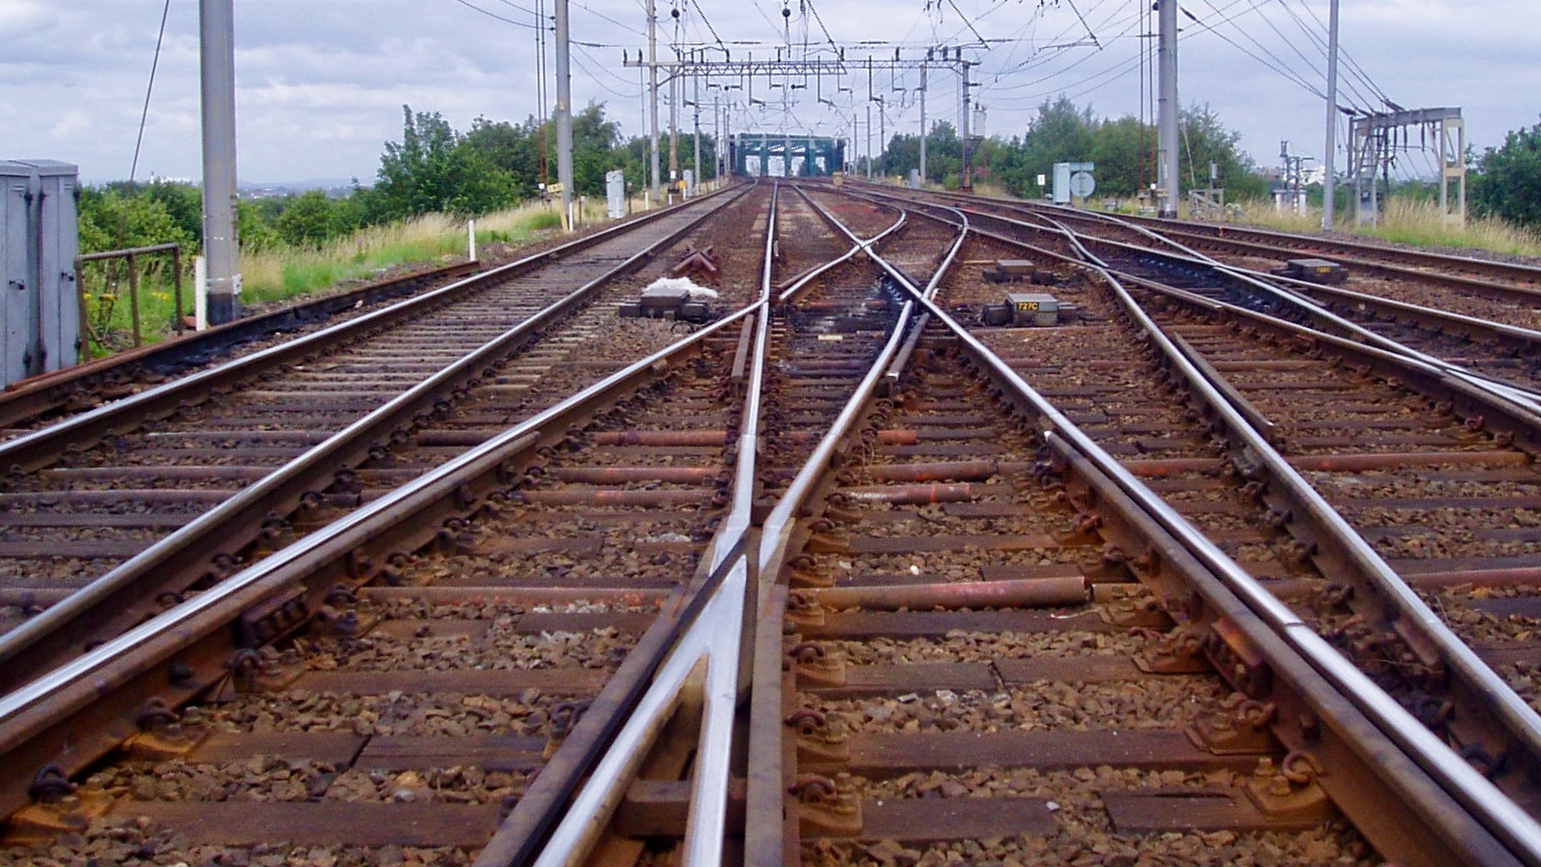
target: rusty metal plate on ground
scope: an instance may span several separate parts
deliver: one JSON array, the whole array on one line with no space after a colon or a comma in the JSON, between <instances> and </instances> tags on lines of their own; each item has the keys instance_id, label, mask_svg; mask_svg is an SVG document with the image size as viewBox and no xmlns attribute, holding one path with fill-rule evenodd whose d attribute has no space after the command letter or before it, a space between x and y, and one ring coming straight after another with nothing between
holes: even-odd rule
<instances>
[{"instance_id":1,"label":"rusty metal plate on ground","mask_svg":"<svg viewBox=\"0 0 1541 867\"><path fill-rule=\"evenodd\" d=\"M609 672L591 669L565 668L530 670L523 669L439 672L434 671L355 672L345 671L314 671L305 673L291 685L289 689L354 695L383 695L394 691L513 696L532 688L560 694L592 694L598 691L609 677Z\"/></svg>"},{"instance_id":2,"label":"rusty metal plate on ground","mask_svg":"<svg viewBox=\"0 0 1541 867\"><path fill-rule=\"evenodd\" d=\"M988 766L1064 769L1101 765L1194 771L1225 769L1249 772L1257 765L1257 756L1215 756L1194 746L1184 732L1120 730L1064 731L1011 731L981 732L853 734L849 738L850 760L844 771L879 777L919 770L945 770Z\"/></svg>"},{"instance_id":3,"label":"rusty metal plate on ground","mask_svg":"<svg viewBox=\"0 0 1541 867\"><path fill-rule=\"evenodd\" d=\"M215 764L242 761L257 755L279 756L289 759L302 759L342 766L350 762L367 739L363 736L347 732L309 732L228 733L216 731L198 745L188 757L189 761Z\"/></svg>"},{"instance_id":4,"label":"rusty metal plate on ground","mask_svg":"<svg viewBox=\"0 0 1541 867\"><path fill-rule=\"evenodd\" d=\"M1044 800L1032 798L959 798L955 799L909 799L889 801L864 801L862 805L863 829L861 839L881 840L888 839L909 843L1009 837L1016 835L1045 835L1055 832L1056 823Z\"/></svg>"},{"instance_id":5,"label":"rusty metal plate on ground","mask_svg":"<svg viewBox=\"0 0 1541 867\"><path fill-rule=\"evenodd\" d=\"M1122 834L1229 830L1234 831L1305 830L1322 825L1320 821L1310 821L1270 819L1257 808L1241 789L1185 790L1174 789L1147 791L1105 791L1100 794L1116 830Z\"/></svg>"},{"instance_id":6,"label":"rusty metal plate on ground","mask_svg":"<svg viewBox=\"0 0 1541 867\"><path fill-rule=\"evenodd\" d=\"M843 686L824 689L799 684L799 688L829 698L850 698L897 692L933 692L937 690L996 690L996 682L987 663L941 663L913 663L898 665L854 665L846 667L846 682Z\"/></svg>"},{"instance_id":7,"label":"rusty metal plate on ground","mask_svg":"<svg viewBox=\"0 0 1541 867\"><path fill-rule=\"evenodd\" d=\"M340 829L347 829L347 844L356 846L478 847L484 845L496 829L500 804L396 803L352 803L336 801L265 803L247 802L160 802L118 801L112 812L120 815L148 817L157 824L185 835L195 844L246 846L283 841L301 845L337 845Z\"/></svg>"},{"instance_id":8,"label":"rusty metal plate on ground","mask_svg":"<svg viewBox=\"0 0 1541 867\"><path fill-rule=\"evenodd\" d=\"M944 636L951 631L1012 632L1032 634L1063 631L1066 624L1051 611L1020 609L997 611L947 612L866 612L828 613L824 625L801 627L799 631L806 638L830 638L860 639L882 637ZM1124 628L1105 623L1098 618L1087 617L1076 626L1079 631L1100 632L1124 632Z\"/></svg>"}]
</instances>

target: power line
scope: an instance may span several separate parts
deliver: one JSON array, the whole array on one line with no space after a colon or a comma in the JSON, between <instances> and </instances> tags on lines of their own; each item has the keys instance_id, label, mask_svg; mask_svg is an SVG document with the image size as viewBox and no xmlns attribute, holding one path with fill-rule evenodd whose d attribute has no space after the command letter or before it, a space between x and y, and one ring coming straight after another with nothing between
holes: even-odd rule
<instances>
[{"instance_id":1,"label":"power line","mask_svg":"<svg viewBox=\"0 0 1541 867\"><path fill-rule=\"evenodd\" d=\"M148 81L129 177L129 184L132 189L141 152L144 134L147 124L147 118L159 60L161 54L169 16L170 0L166 0L160 22L160 26Z\"/></svg>"},{"instance_id":2,"label":"power line","mask_svg":"<svg viewBox=\"0 0 1541 867\"><path fill-rule=\"evenodd\" d=\"M581 3L573 2L572 5L585 11L605 21L628 30L633 29L633 25L628 25L609 16L591 7ZM613 46L604 46L607 47L615 47Z\"/></svg>"},{"instance_id":3,"label":"power line","mask_svg":"<svg viewBox=\"0 0 1541 867\"><path fill-rule=\"evenodd\" d=\"M526 22L514 20L485 9L465 0L452 0L457 3L493 19L509 24L533 30L536 26ZM524 9L521 7L513 6L533 16L533 10Z\"/></svg>"},{"instance_id":4,"label":"power line","mask_svg":"<svg viewBox=\"0 0 1541 867\"><path fill-rule=\"evenodd\" d=\"M1203 1L1224 19L1219 24L1230 24L1267 55L1273 62L1264 59L1218 30L1213 24L1199 19L1187 10L1183 10L1190 19L1246 55L1281 75L1320 98L1326 99L1325 93L1288 67L1286 63L1242 28L1235 24L1234 15L1226 16L1208 0ZM1246 12L1255 10L1264 0L1255 0Z\"/></svg>"},{"instance_id":5,"label":"power line","mask_svg":"<svg viewBox=\"0 0 1541 867\"><path fill-rule=\"evenodd\" d=\"M716 42L718 47L726 51L726 46L702 8L697 0L691 0L691 5L695 7L703 22Z\"/></svg>"}]
</instances>

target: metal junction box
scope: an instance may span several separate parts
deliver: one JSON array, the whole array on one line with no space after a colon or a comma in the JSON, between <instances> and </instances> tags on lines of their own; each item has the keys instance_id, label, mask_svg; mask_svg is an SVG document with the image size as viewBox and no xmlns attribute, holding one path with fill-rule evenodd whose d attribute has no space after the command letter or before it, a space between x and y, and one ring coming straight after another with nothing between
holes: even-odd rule
<instances>
[{"instance_id":1,"label":"metal junction box","mask_svg":"<svg viewBox=\"0 0 1541 867\"><path fill-rule=\"evenodd\" d=\"M711 306L704 301L692 300L690 291L684 287L666 286L650 286L643 291L637 302L618 305L617 314L624 318L651 318L672 319L700 323L714 318Z\"/></svg>"},{"instance_id":2,"label":"metal junction box","mask_svg":"<svg viewBox=\"0 0 1541 867\"><path fill-rule=\"evenodd\" d=\"M1341 265L1327 260L1311 258L1289 260L1283 270L1284 275L1300 280L1322 284L1334 285L1344 283L1347 278L1347 272Z\"/></svg>"},{"instance_id":3,"label":"metal junction box","mask_svg":"<svg viewBox=\"0 0 1541 867\"><path fill-rule=\"evenodd\" d=\"M4 315L0 336L0 376L6 384L75 364L80 354L80 313L74 261L78 253L77 190L78 169L75 165L49 160L0 161L0 280L0 315Z\"/></svg>"},{"instance_id":4,"label":"metal junction box","mask_svg":"<svg viewBox=\"0 0 1541 867\"><path fill-rule=\"evenodd\" d=\"M1059 303L1055 297L1047 294L1029 293L1013 293L1007 295L1007 304L1011 311L1011 324L1015 326L1035 325L1040 326L1051 326L1057 323L1059 311Z\"/></svg>"}]
</instances>

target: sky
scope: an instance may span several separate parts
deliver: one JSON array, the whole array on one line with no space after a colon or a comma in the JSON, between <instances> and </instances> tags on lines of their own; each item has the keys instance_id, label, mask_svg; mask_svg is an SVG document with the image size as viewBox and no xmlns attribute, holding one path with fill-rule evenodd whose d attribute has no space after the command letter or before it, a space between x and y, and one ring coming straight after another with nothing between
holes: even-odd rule
<instances>
[{"instance_id":1,"label":"sky","mask_svg":"<svg viewBox=\"0 0 1541 867\"><path fill-rule=\"evenodd\" d=\"M854 72L840 79L703 78L700 103L731 102L730 129L849 136L865 152L869 109L873 134L920 131L918 72L865 74L865 57L917 59L944 45L977 64L970 73L986 136L1023 135L1042 101L1064 94L1101 117L1140 116L1142 103L1141 51L1154 24L1142 0L657 0L659 59L673 59L675 45L710 60L788 56L833 59L840 48ZM238 170L243 185L374 178L384 143L401 138L402 107L437 112L462 132L478 117L518 122L542 112L536 21L546 21L546 106L555 104L550 19L554 0L244 0L236 1ZM197 1L166 0L0 0L0 158L50 158L76 163L87 181L200 177ZM1345 55L1339 106L1384 110L1386 99L1407 108L1460 106L1470 142L1479 151L1541 121L1541 4L1533 0L1341 0L1341 34ZM1183 106L1208 105L1260 167L1279 165L1280 141L1288 139L1292 154L1322 158L1325 145L1325 0L1183 0L1179 95ZM627 136L646 134L639 68L622 65L646 47L646 0L571 0L573 104L601 103ZM927 120L960 121L957 73L940 68L927 76ZM137 166L133 159L163 12L169 9ZM1437 161L1418 151L1402 157L1397 169L1405 178L1431 175ZM682 103L679 123L688 131L695 109ZM714 121L708 109L700 123L710 133Z\"/></svg>"}]
</instances>

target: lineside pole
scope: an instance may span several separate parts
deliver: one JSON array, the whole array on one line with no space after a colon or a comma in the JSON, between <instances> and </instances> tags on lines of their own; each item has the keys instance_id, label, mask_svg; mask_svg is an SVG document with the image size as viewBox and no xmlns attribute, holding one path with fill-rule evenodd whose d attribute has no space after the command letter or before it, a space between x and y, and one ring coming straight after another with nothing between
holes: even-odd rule
<instances>
[{"instance_id":1,"label":"lineside pole","mask_svg":"<svg viewBox=\"0 0 1541 867\"><path fill-rule=\"evenodd\" d=\"M561 197L564 228L570 232L574 227L573 202L573 141L571 107L570 43L569 36L569 0L555 0L556 71L557 81L556 122L558 157L558 180L562 188Z\"/></svg>"},{"instance_id":2,"label":"lineside pole","mask_svg":"<svg viewBox=\"0 0 1541 867\"><path fill-rule=\"evenodd\" d=\"M679 146L678 105L681 89L679 78L679 73L676 69L668 78L669 86L669 177L671 190L675 189L680 178L679 171Z\"/></svg>"},{"instance_id":3,"label":"lineside pole","mask_svg":"<svg viewBox=\"0 0 1541 867\"><path fill-rule=\"evenodd\" d=\"M656 0L648 0L647 8L649 48L648 52L649 86L651 97L650 161L651 173L651 195L655 208L661 197L659 135L658 86L657 67Z\"/></svg>"},{"instance_id":4,"label":"lineside pole","mask_svg":"<svg viewBox=\"0 0 1541 867\"><path fill-rule=\"evenodd\" d=\"M700 81L698 76L692 75L693 93L693 121L694 125L693 142L693 162L694 168L693 183L698 187L703 181L701 165ZM695 190L687 190L688 194L693 194Z\"/></svg>"},{"instance_id":5,"label":"lineside pole","mask_svg":"<svg viewBox=\"0 0 1541 867\"><path fill-rule=\"evenodd\" d=\"M1326 108L1326 143L1324 161L1325 169L1323 219L1322 227L1324 231L1332 231L1334 227L1335 191L1336 101L1339 43L1339 0L1331 0L1330 7Z\"/></svg>"},{"instance_id":6,"label":"lineside pole","mask_svg":"<svg viewBox=\"0 0 1541 867\"><path fill-rule=\"evenodd\" d=\"M1159 204L1159 216L1174 219L1178 216L1180 175L1179 158L1179 122L1177 45L1178 37L1178 0L1159 0L1158 10L1159 48L1159 78L1158 137L1159 141L1158 182L1162 197Z\"/></svg>"},{"instance_id":7,"label":"lineside pole","mask_svg":"<svg viewBox=\"0 0 1541 867\"><path fill-rule=\"evenodd\" d=\"M208 273L208 319L211 324L225 324L239 316L240 264L238 226L238 190L237 186L233 0L200 0L203 190L203 234Z\"/></svg>"},{"instance_id":8,"label":"lineside pole","mask_svg":"<svg viewBox=\"0 0 1541 867\"><path fill-rule=\"evenodd\" d=\"M923 186L927 181L927 139L928 135L926 111L927 79L927 66L922 65L920 71L920 104L919 178Z\"/></svg>"}]
</instances>

